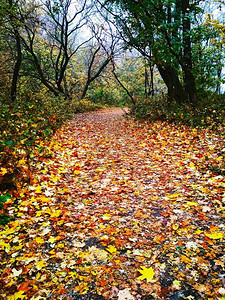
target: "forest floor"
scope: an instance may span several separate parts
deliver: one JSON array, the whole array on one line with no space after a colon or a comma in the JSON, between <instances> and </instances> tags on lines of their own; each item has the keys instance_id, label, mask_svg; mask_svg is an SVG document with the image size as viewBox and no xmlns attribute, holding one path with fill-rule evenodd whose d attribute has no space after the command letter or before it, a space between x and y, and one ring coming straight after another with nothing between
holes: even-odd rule
<instances>
[{"instance_id":1,"label":"forest floor","mask_svg":"<svg viewBox=\"0 0 225 300\"><path fill-rule=\"evenodd\" d=\"M199 130L158 121L154 123L138 122L130 117L124 116L124 110L117 107L96 112L77 114L74 119L59 129L51 141L39 145L46 149L45 156L40 157L33 178L32 185L20 191L19 200L10 207L10 215L16 215L16 219L0 229L0 261L1 265L0 290L0 299L12 300L17 299L97 299L106 298L123 300L158 299L197 299L225 299L225 258L224 245L225 191L224 170L218 169L224 157L224 141L217 135L206 130Z\"/></svg>"}]
</instances>

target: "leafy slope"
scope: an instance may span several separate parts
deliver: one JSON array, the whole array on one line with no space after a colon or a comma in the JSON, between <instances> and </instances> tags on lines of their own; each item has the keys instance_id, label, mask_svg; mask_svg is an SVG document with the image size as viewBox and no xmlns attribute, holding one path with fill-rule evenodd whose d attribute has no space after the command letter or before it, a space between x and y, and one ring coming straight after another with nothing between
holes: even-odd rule
<instances>
[{"instance_id":1,"label":"leafy slope","mask_svg":"<svg viewBox=\"0 0 225 300\"><path fill-rule=\"evenodd\" d=\"M51 142L43 146L47 148L47 159L40 158L32 187L18 191L19 198L10 209L11 216L16 215L16 219L0 229L1 262L0 299L97 299L99 294L107 298L134 300L149 296L145 299L224 299L225 290L224 222L225 213L224 176L223 170L224 156L224 147L222 139L207 131L199 131L160 122L149 124L122 118L118 109L113 109L93 113L79 114L65 126L58 130ZM212 168L220 169L221 173L213 173Z\"/></svg>"}]
</instances>

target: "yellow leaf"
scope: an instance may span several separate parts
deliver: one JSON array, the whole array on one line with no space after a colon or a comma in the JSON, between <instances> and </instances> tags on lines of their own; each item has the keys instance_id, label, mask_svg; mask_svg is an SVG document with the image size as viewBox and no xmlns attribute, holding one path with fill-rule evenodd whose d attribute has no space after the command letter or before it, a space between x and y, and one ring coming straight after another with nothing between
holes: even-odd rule
<instances>
[{"instance_id":1,"label":"yellow leaf","mask_svg":"<svg viewBox=\"0 0 225 300\"><path fill-rule=\"evenodd\" d=\"M36 187L35 192L36 193L42 193L42 187L40 185Z\"/></svg>"},{"instance_id":2,"label":"yellow leaf","mask_svg":"<svg viewBox=\"0 0 225 300\"><path fill-rule=\"evenodd\" d=\"M147 268L143 266L141 266L142 270L140 269L138 270L142 275L137 278L141 280L147 279L147 282L150 282L153 278L155 274L155 273L152 267L148 268Z\"/></svg>"},{"instance_id":3,"label":"yellow leaf","mask_svg":"<svg viewBox=\"0 0 225 300\"><path fill-rule=\"evenodd\" d=\"M104 172L106 170L102 168L97 168L96 171L100 172Z\"/></svg>"},{"instance_id":4,"label":"yellow leaf","mask_svg":"<svg viewBox=\"0 0 225 300\"><path fill-rule=\"evenodd\" d=\"M10 244L8 244L2 241L0 241L0 249L4 249L2 250L6 249L9 250L11 249Z\"/></svg>"},{"instance_id":5,"label":"yellow leaf","mask_svg":"<svg viewBox=\"0 0 225 300\"><path fill-rule=\"evenodd\" d=\"M7 170L7 169L2 167L0 170L0 175L4 176L8 171Z\"/></svg>"},{"instance_id":6,"label":"yellow leaf","mask_svg":"<svg viewBox=\"0 0 225 300\"><path fill-rule=\"evenodd\" d=\"M110 252L111 254L115 254L117 252L117 248L112 245L109 245L107 249L106 247L106 251Z\"/></svg>"},{"instance_id":7,"label":"yellow leaf","mask_svg":"<svg viewBox=\"0 0 225 300\"><path fill-rule=\"evenodd\" d=\"M51 217L59 217L60 213L61 215L61 210L55 210L57 211L53 211L51 214Z\"/></svg>"},{"instance_id":8,"label":"yellow leaf","mask_svg":"<svg viewBox=\"0 0 225 300\"><path fill-rule=\"evenodd\" d=\"M44 239L40 237L38 237L35 239L36 243L41 244L45 243Z\"/></svg>"},{"instance_id":9,"label":"yellow leaf","mask_svg":"<svg viewBox=\"0 0 225 300\"><path fill-rule=\"evenodd\" d=\"M223 156L219 156L216 160L218 161L222 161L223 160Z\"/></svg>"},{"instance_id":10,"label":"yellow leaf","mask_svg":"<svg viewBox=\"0 0 225 300\"><path fill-rule=\"evenodd\" d=\"M26 165L26 160L24 158L20 160L19 161L17 165L19 167Z\"/></svg>"},{"instance_id":11,"label":"yellow leaf","mask_svg":"<svg viewBox=\"0 0 225 300\"><path fill-rule=\"evenodd\" d=\"M181 195L178 193L174 193L176 194L167 195L167 198L172 199L177 198Z\"/></svg>"},{"instance_id":12,"label":"yellow leaf","mask_svg":"<svg viewBox=\"0 0 225 300\"><path fill-rule=\"evenodd\" d=\"M199 229L195 231L195 232L193 233L197 235L202 233L203 232Z\"/></svg>"},{"instance_id":13,"label":"yellow leaf","mask_svg":"<svg viewBox=\"0 0 225 300\"><path fill-rule=\"evenodd\" d=\"M74 170L73 174L74 172L74 175L79 175L80 174L80 170Z\"/></svg>"},{"instance_id":14,"label":"yellow leaf","mask_svg":"<svg viewBox=\"0 0 225 300\"><path fill-rule=\"evenodd\" d=\"M58 240L56 239L58 238L51 236L48 241L51 243L56 243L54 242Z\"/></svg>"},{"instance_id":15,"label":"yellow leaf","mask_svg":"<svg viewBox=\"0 0 225 300\"><path fill-rule=\"evenodd\" d=\"M175 230L176 231L179 227L179 225L177 225L173 224L172 226L173 230Z\"/></svg>"},{"instance_id":16,"label":"yellow leaf","mask_svg":"<svg viewBox=\"0 0 225 300\"><path fill-rule=\"evenodd\" d=\"M40 261L36 264L36 268L39 270L40 270L45 266L46 266L47 263L44 261Z\"/></svg>"},{"instance_id":17,"label":"yellow leaf","mask_svg":"<svg viewBox=\"0 0 225 300\"><path fill-rule=\"evenodd\" d=\"M181 281L177 280L174 280L172 286L173 289L175 289L179 290L181 288L180 284L181 286Z\"/></svg>"},{"instance_id":18,"label":"yellow leaf","mask_svg":"<svg viewBox=\"0 0 225 300\"><path fill-rule=\"evenodd\" d=\"M103 215L102 219L105 220L109 220L111 217L111 215L107 213Z\"/></svg>"},{"instance_id":19,"label":"yellow leaf","mask_svg":"<svg viewBox=\"0 0 225 300\"><path fill-rule=\"evenodd\" d=\"M191 263L191 261L187 256L183 255L181 255L181 261L187 264Z\"/></svg>"},{"instance_id":20,"label":"yellow leaf","mask_svg":"<svg viewBox=\"0 0 225 300\"><path fill-rule=\"evenodd\" d=\"M42 215L44 213L41 211L39 211L36 213L36 217L38 217Z\"/></svg>"},{"instance_id":21,"label":"yellow leaf","mask_svg":"<svg viewBox=\"0 0 225 300\"><path fill-rule=\"evenodd\" d=\"M74 281L77 277L77 273L75 272L71 272L73 271L69 272L69 274L73 279Z\"/></svg>"},{"instance_id":22,"label":"yellow leaf","mask_svg":"<svg viewBox=\"0 0 225 300\"><path fill-rule=\"evenodd\" d=\"M61 178L60 176L56 175L57 176L52 176L51 179L51 181L56 182Z\"/></svg>"},{"instance_id":23,"label":"yellow leaf","mask_svg":"<svg viewBox=\"0 0 225 300\"><path fill-rule=\"evenodd\" d=\"M12 296L7 297L7 300L11 300L22 299L27 299L27 296L22 294L24 294L24 291L20 291L18 292L17 292Z\"/></svg>"},{"instance_id":24,"label":"yellow leaf","mask_svg":"<svg viewBox=\"0 0 225 300\"><path fill-rule=\"evenodd\" d=\"M211 239L218 239L223 238L223 233L221 232L216 232L212 233L205 233L205 235Z\"/></svg>"},{"instance_id":25,"label":"yellow leaf","mask_svg":"<svg viewBox=\"0 0 225 300\"><path fill-rule=\"evenodd\" d=\"M191 206L198 206L198 203L189 201L188 202L187 200L186 205Z\"/></svg>"}]
</instances>

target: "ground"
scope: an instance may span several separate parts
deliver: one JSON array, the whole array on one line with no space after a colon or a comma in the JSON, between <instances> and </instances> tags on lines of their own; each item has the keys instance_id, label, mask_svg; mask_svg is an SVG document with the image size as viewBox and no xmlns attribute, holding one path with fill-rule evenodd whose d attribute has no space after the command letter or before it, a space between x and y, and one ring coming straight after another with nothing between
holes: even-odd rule
<instances>
[{"instance_id":1,"label":"ground","mask_svg":"<svg viewBox=\"0 0 225 300\"><path fill-rule=\"evenodd\" d=\"M205 130L190 129L184 126L180 127L164 122L138 122L124 114L124 110L116 108L89 113L77 114L73 120L58 130L51 141L42 142L39 146L45 149L45 155L39 158L31 185L19 192L19 199L10 209L10 216L17 216L6 226L1 228L0 237L0 256L1 262L0 299L99 299L107 298L123 300L146 299L225 299L225 285L224 220L225 215L224 172L218 172L225 151L223 141L218 135Z\"/></svg>"}]
</instances>

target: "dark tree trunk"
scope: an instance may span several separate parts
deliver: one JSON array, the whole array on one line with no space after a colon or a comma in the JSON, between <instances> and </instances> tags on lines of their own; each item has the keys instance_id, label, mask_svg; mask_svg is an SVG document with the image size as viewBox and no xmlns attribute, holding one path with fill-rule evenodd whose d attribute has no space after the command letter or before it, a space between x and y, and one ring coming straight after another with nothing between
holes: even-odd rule
<instances>
[{"instance_id":1,"label":"dark tree trunk","mask_svg":"<svg viewBox=\"0 0 225 300\"><path fill-rule=\"evenodd\" d=\"M154 96L155 93L154 88L154 65L150 63L150 89L149 94L152 96Z\"/></svg>"},{"instance_id":2,"label":"dark tree trunk","mask_svg":"<svg viewBox=\"0 0 225 300\"><path fill-rule=\"evenodd\" d=\"M20 68L22 61L22 54L21 41L19 31L16 22L13 10L13 4L12 0L9 0L9 5L10 11L9 16L11 24L11 25L13 29L16 45L16 60L13 71L13 75L11 87L11 100L14 101L16 100L17 94L17 85L19 77Z\"/></svg>"},{"instance_id":3,"label":"dark tree trunk","mask_svg":"<svg viewBox=\"0 0 225 300\"><path fill-rule=\"evenodd\" d=\"M191 103L194 104L196 103L196 90L195 77L193 76L192 69L192 54L191 39L190 34L191 26L189 13L190 9L190 5L189 0L182 0L182 6L183 28L183 60L182 71L183 69L184 86L185 90Z\"/></svg>"},{"instance_id":4,"label":"dark tree trunk","mask_svg":"<svg viewBox=\"0 0 225 300\"><path fill-rule=\"evenodd\" d=\"M19 77L20 68L22 60L22 56L21 43L20 36L18 31L15 27L14 30L14 31L16 43L16 51L17 53L16 58L16 62L14 66L13 75L13 77L11 87L11 100L14 101L16 100L17 94L17 84Z\"/></svg>"},{"instance_id":5,"label":"dark tree trunk","mask_svg":"<svg viewBox=\"0 0 225 300\"><path fill-rule=\"evenodd\" d=\"M90 83L94 81L97 77L99 77L102 72L112 59L112 57L108 57L102 64L99 68L97 72L93 75L91 75L92 65L93 67L94 61L98 51L100 50L100 45L95 51L93 54L90 64L88 68L88 75L87 80L82 93L81 98L82 100L85 97L89 87Z\"/></svg>"},{"instance_id":6,"label":"dark tree trunk","mask_svg":"<svg viewBox=\"0 0 225 300\"><path fill-rule=\"evenodd\" d=\"M27 49L28 52L32 55L33 61L33 62L35 65L40 78L40 80L49 90L50 91L56 96L59 96L60 93L49 83L45 77L43 72L39 61L33 49L33 43L34 42L30 41L30 45L29 47L25 41L24 40L24 44Z\"/></svg>"},{"instance_id":7,"label":"dark tree trunk","mask_svg":"<svg viewBox=\"0 0 225 300\"><path fill-rule=\"evenodd\" d=\"M129 91L123 84L120 80L115 72L115 66L113 62L113 71L112 71L115 78L122 88L124 89L131 100L134 106L136 104L135 100Z\"/></svg>"},{"instance_id":8,"label":"dark tree trunk","mask_svg":"<svg viewBox=\"0 0 225 300\"><path fill-rule=\"evenodd\" d=\"M144 75L145 81L145 97L147 98L149 95L149 81L147 67L145 63L145 71Z\"/></svg>"},{"instance_id":9,"label":"dark tree trunk","mask_svg":"<svg viewBox=\"0 0 225 300\"><path fill-rule=\"evenodd\" d=\"M145 79L145 95L146 97L153 96L154 96L154 66L150 61L148 62L149 72L146 64L145 67L145 75L144 73Z\"/></svg>"},{"instance_id":10,"label":"dark tree trunk","mask_svg":"<svg viewBox=\"0 0 225 300\"><path fill-rule=\"evenodd\" d=\"M168 67L157 65L159 66L157 66L161 76L163 79L165 84L166 84L168 91L168 97L170 101L174 100L178 103L181 104L186 102L187 100L187 95L178 77L177 72L170 66L166 66Z\"/></svg>"},{"instance_id":11,"label":"dark tree trunk","mask_svg":"<svg viewBox=\"0 0 225 300\"><path fill-rule=\"evenodd\" d=\"M220 94L221 92L221 84L220 80L221 82L222 72L222 67L220 67L217 71L217 75L219 80L218 81L216 87L216 93Z\"/></svg>"}]
</instances>

